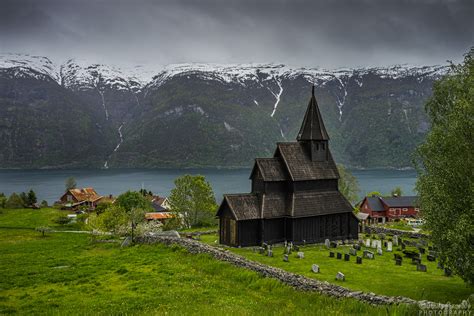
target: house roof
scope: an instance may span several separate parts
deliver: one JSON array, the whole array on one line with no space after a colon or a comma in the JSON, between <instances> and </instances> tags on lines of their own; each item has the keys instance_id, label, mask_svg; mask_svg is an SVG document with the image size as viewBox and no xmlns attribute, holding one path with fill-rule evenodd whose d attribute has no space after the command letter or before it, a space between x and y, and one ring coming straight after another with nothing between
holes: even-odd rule
<instances>
[{"instance_id":1,"label":"house roof","mask_svg":"<svg viewBox=\"0 0 474 316\"><path fill-rule=\"evenodd\" d=\"M88 188L84 188L80 189L76 188L74 189L70 189L65 193L70 192L78 201L79 202L87 201L91 202L94 202L102 198L102 196L99 196L96 191L93 188L89 187Z\"/></svg>"},{"instance_id":2,"label":"house roof","mask_svg":"<svg viewBox=\"0 0 474 316\"><path fill-rule=\"evenodd\" d=\"M389 207L413 207L417 206L417 201L418 197L416 196L400 196L398 197L384 197L382 198L382 202L386 204Z\"/></svg>"},{"instance_id":3,"label":"house roof","mask_svg":"<svg viewBox=\"0 0 474 316\"><path fill-rule=\"evenodd\" d=\"M353 209L351 205L343 195L338 191L315 192L309 191L307 192L298 192L293 194L293 200L291 214L294 217L304 217L351 212Z\"/></svg>"},{"instance_id":4,"label":"house roof","mask_svg":"<svg viewBox=\"0 0 474 316\"><path fill-rule=\"evenodd\" d=\"M224 195L224 200L223 204L226 202L237 220L247 220L260 218L260 210L257 195L249 193L247 194L228 194ZM216 216L219 216L222 209L222 205L218 212Z\"/></svg>"},{"instance_id":5,"label":"house roof","mask_svg":"<svg viewBox=\"0 0 474 316\"><path fill-rule=\"evenodd\" d=\"M163 204L166 200L167 199L166 197L154 196L151 202L153 209L157 212L162 212L167 210L167 208L163 206Z\"/></svg>"},{"instance_id":6,"label":"house roof","mask_svg":"<svg viewBox=\"0 0 474 316\"><path fill-rule=\"evenodd\" d=\"M255 158L255 164L254 169L257 168L262 176L264 181L283 181L288 180L288 178L285 166L279 158Z\"/></svg>"},{"instance_id":7,"label":"house roof","mask_svg":"<svg viewBox=\"0 0 474 316\"><path fill-rule=\"evenodd\" d=\"M298 141L324 140L329 140L329 137L325 128L322 118L314 93L314 84L312 90L312 96L309 102L307 110L304 117L302 125L299 132L297 136Z\"/></svg>"},{"instance_id":8,"label":"house roof","mask_svg":"<svg viewBox=\"0 0 474 316\"><path fill-rule=\"evenodd\" d=\"M385 211L385 208L381 201L381 197L375 196L371 197L366 197L367 202L369 206L372 211Z\"/></svg>"},{"instance_id":9,"label":"house roof","mask_svg":"<svg viewBox=\"0 0 474 316\"><path fill-rule=\"evenodd\" d=\"M175 215L170 212L148 212L150 213L145 213L145 219L152 220L167 219L175 217L173 216Z\"/></svg>"},{"instance_id":10,"label":"house roof","mask_svg":"<svg viewBox=\"0 0 474 316\"><path fill-rule=\"evenodd\" d=\"M313 180L332 179L339 179L339 174L336 165L330 152L329 153L327 161L312 161L310 155L308 148L306 148L305 144L300 142L282 142L277 144L277 149L275 153L276 156L280 154L293 181Z\"/></svg>"}]
</instances>

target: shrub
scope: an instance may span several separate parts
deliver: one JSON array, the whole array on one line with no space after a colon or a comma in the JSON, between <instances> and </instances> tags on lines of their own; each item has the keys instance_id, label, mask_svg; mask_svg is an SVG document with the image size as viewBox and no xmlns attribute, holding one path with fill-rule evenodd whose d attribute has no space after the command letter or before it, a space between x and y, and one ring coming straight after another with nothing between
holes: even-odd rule
<instances>
[{"instance_id":1,"label":"shrub","mask_svg":"<svg viewBox=\"0 0 474 316\"><path fill-rule=\"evenodd\" d=\"M54 221L56 224L65 225L69 223L70 221L70 219L66 216L68 215L62 214L60 215L54 219Z\"/></svg>"},{"instance_id":2,"label":"shrub","mask_svg":"<svg viewBox=\"0 0 474 316\"><path fill-rule=\"evenodd\" d=\"M20 209L25 207L23 199L17 194L16 193L12 193L6 202L6 208L15 209Z\"/></svg>"}]
</instances>

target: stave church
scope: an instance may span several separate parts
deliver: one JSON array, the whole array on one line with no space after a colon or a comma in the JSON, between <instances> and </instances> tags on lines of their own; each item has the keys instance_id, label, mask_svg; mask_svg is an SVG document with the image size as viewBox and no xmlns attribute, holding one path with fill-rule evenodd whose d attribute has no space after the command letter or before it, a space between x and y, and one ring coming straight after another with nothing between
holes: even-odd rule
<instances>
[{"instance_id":1,"label":"stave church","mask_svg":"<svg viewBox=\"0 0 474 316\"><path fill-rule=\"evenodd\" d=\"M272 244L286 241L296 243L316 243L323 242L327 239L334 240L358 239L358 222L351 205L338 189L339 174L329 148L329 137L323 122L314 93L314 87L296 142L278 142L273 158L256 158L250 177L251 181L251 193L235 194L225 194L217 213L219 220L219 239L221 244L232 246L252 246L264 243Z\"/></svg>"}]
</instances>

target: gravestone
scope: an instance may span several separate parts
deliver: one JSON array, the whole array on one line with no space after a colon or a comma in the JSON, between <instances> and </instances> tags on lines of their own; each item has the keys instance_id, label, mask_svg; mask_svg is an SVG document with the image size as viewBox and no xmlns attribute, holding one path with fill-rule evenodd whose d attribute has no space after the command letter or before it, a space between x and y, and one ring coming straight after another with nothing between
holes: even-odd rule
<instances>
[{"instance_id":1,"label":"gravestone","mask_svg":"<svg viewBox=\"0 0 474 316\"><path fill-rule=\"evenodd\" d=\"M429 251L429 255L434 257L437 258L438 257L438 253L435 251L431 251L433 250Z\"/></svg>"},{"instance_id":2,"label":"gravestone","mask_svg":"<svg viewBox=\"0 0 474 316\"><path fill-rule=\"evenodd\" d=\"M393 244L394 246L398 246L399 242L398 237L399 236L395 235L393 237Z\"/></svg>"},{"instance_id":3,"label":"gravestone","mask_svg":"<svg viewBox=\"0 0 474 316\"><path fill-rule=\"evenodd\" d=\"M417 271L426 272L427 272L427 268L426 265L422 264L418 264L417 267Z\"/></svg>"},{"instance_id":4,"label":"gravestone","mask_svg":"<svg viewBox=\"0 0 474 316\"><path fill-rule=\"evenodd\" d=\"M358 244L354 244L353 247L353 249L357 250L361 250L361 246Z\"/></svg>"},{"instance_id":5,"label":"gravestone","mask_svg":"<svg viewBox=\"0 0 474 316\"><path fill-rule=\"evenodd\" d=\"M267 256L269 257L273 257L273 252L270 248L267 252Z\"/></svg>"},{"instance_id":6,"label":"gravestone","mask_svg":"<svg viewBox=\"0 0 474 316\"><path fill-rule=\"evenodd\" d=\"M377 248L378 244L378 241L376 240L372 240L371 248Z\"/></svg>"},{"instance_id":7,"label":"gravestone","mask_svg":"<svg viewBox=\"0 0 474 316\"><path fill-rule=\"evenodd\" d=\"M342 253L339 253L338 251L337 255L337 259L342 259Z\"/></svg>"},{"instance_id":8,"label":"gravestone","mask_svg":"<svg viewBox=\"0 0 474 316\"><path fill-rule=\"evenodd\" d=\"M395 264L399 266L403 265L402 264L402 258L401 257L396 259L395 260Z\"/></svg>"},{"instance_id":9,"label":"gravestone","mask_svg":"<svg viewBox=\"0 0 474 316\"><path fill-rule=\"evenodd\" d=\"M293 250L293 246L294 247L292 242L290 242L289 245L290 250Z\"/></svg>"},{"instance_id":10,"label":"gravestone","mask_svg":"<svg viewBox=\"0 0 474 316\"><path fill-rule=\"evenodd\" d=\"M382 248L382 241L378 240L377 243L377 248Z\"/></svg>"},{"instance_id":11,"label":"gravestone","mask_svg":"<svg viewBox=\"0 0 474 316\"><path fill-rule=\"evenodd\" d=\"M382 243L384 244L384 248L387 248L388 243L389 242L385 241Z\"/></svg>"},{"instance_id":12,"label":"gravestone","mask_svg":"<svg viewBox=\"0 0 474 316\"><path fill-rule=\"evenodd\" d=\"M350 261L350 255L348 254L344 254L344 261Z\"/></svg>"},{"instance_id":13,"label":"gravestone","mask_svg":"<svg viewBox=\"0 0 474 316\"><path fill-rule=\"evenodd\" d=\"M283 257L283 261L285 262L289 262L289 258L288 254L285 254Z\"/></svg>"},{"instance_id":14,"label":"gravestone","mask_svg":"<svg viewBox=\"0 0 474 316\"><path fill-rule=\"evenodd\" d=\"M421 254L425 254L425 248L420 247L419 250Z\"/></svg>"},{"instance_id":15,"label":"gravestone","mask_svg":"<svg viewBox=\"0 0 474 316\"><path fill-rule=\"evenodd\" d=\"M337 248L337 242L331 241L330 243L330 247L333 248Z\"/></svg>"},{"instance_id":16,"label":"gravestone","mask_svg":"<svg viewBox=\"0 0 474 316\"><path fill-rule=\"evenodd\" d=\"M329 257L334 258L334 252L329 252Z\"/></svg>"},{"instance_id":17,"label":"gravestone","mask_svg":"<svg viewBox=\"0 0 474 316\"><path fill-rule=\"evenodd\" d=\"M370 251L366 250L365 250L363 254L364 257L370 259L374 259L374 253Z\"/></svg>"},{"instance_id":18,"label":"gravestone","mask_svg":"<svg viewBox=\"0 0 474 316\"><path fill-rule=\"evenodd\" d=\"M302 259L304 258L304 252L297 252L297 258Z\"/></svg>"},{"instance_id":19,"label":"gravestone","mask_svg":"<svg viewBox=\"0 0 474 316\"><path fill-rule=\"evenodd\" d=\"M362 264L362 257L357 256L356 260L356 264Z\"/></svg>"},{"instance_id":20,"label":"gravestone","mask_svg":"<svg viewBox=\"0 0 474 316\"><path fill-rule=\"evenodd\" d=\"M382 255L383 253L382 248L380 247L377 248L377 253L378 255Z\"/></svg>"},{"instance_id":21,"label":"gravestone","mask_svg":"<svg viewBox=\"0 0 474 316\"><path fill-rule=\"evenodd\" d=\"M353 248L350 248L349 251L350 255L356 256L357 254L357 250Z\"/></svg>"},{"instance_id":22,"label":"gravestone","mask_svg":"<svg viewBox=\"0 0 474 316\"><path fill-rule=\"evenodd\" d=\"M452 270L451 270L448 268L444 268L444 275L448 277L452 276Z\"/></svg>"},{"instance_id":23,"label":"gravestone","mask_svg":"<svg viewBox=\"0 0 474 316\"><path fill-rule=\"evenodd\" d=\"M432 262L436 260L436 258L434 256L430 255L428 255L427 258L428 261Z\"/></svg>"},{"instance_id":24,"label":"gravestone","mask_svg":"<svg viewBox=\"0 0 474 316\"><path fill-rule=\"evenodd\" d=\"M330 246L330 241L331 240L327 239L325 241L325 245L329 250Z\"/></svg>"},{"instance_id":25,"label":"gravestone","mask_svg":"<svg viewBox=\"0 0 474 316\"><path fill-rule=\"evenodd\" d=\"M265 249L263 247L259 247L258 250L259 250L259 254L264 254L265 253Z\"/></svg>"},{"instance_id":26,"label":"gravestone","mask_svg":"<svg viewBox=\"0 0 474 316\"><path fill-rule=\"evenodd\" d=\"M122 249L124 247L127 247L131 245L132 241L131 237L129 236L127 237L123 240L123 241L121 245Z\"/></svg>"},{"instance_id":27,"label":"gravestone","mask_svg":"<svg viewBox=\"0 0 474 316\"><path fill-rule=\"evenodd\" d=\"M392 242L387 242L387 246L386 247L388 252L392 252L393 251L392 248Z\"/></svg>"},{"instance_id":28,"label":"gravestone","mask_svg":"<svg viewBox=\"0 0 474 316\"><path fill-rule=\"evenodd\" d=\"M313 264L311 269L313 273L318 273L320 272L320 268L319 265L315 264Z\"/></svg>"},{"instance_id":29,"label":"gravestone","mask_svg":"<svg viewBox=\"0 0 474 316\"><path fill-rule=\"evenodd\" d=\"M341 281L345 281L345 276L342 272L338 272L336 275L336 280Z\"/></svg>"},{"instance_id":30,"label":"gravestone","mask_svg":"<svg viewBox=\"0 0 474 316\"><path fill-rule=\"evenodd\" d=\"M370 247L371 244L371 240L369 239L367 239L365 245L366 247Z\"/></svg>"},{"instance_id":31,"label":"gravestone","mask_svg":"<svg viewBox=\"0 0 474 316\"><path fill-rule=\"evenodd\" d=\"M417 265L421 264L421 259L417 258L412 258L412 264L416 264Z\"/></svg>"}]
</instances>

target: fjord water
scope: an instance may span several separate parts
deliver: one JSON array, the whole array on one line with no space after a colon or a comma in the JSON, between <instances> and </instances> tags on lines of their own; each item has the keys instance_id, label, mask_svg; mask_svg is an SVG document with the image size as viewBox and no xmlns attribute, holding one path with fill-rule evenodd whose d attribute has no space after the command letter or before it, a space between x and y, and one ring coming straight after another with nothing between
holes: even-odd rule
<instances>
[{"instance_id":1,"label":"fjord water","mask_svg":"<svg viewBox=\"0 0 474 316\"><path fill-rule=\"evenodd\" d=\"M111 194L116 195L129 190L138 190L143 187L159 195L168 196L174 185L173 181L176 177L186 174L202 174L210 181L215 193L217 201L220 202L224 193L242 193L251 191L249 177L251 169L237 169L233 170L217 169L135 169L81 170L75 170L0 170L0 191L8 195L14 192L20 192L32 189L36 192L39 201L45 200L51 203L58 200L64 190L64 184L66 179L71 176L75 178L78 187L93 187L101 195ZM416 172L412 170L378 170L351 170L352 174L358 179L361 191L358 196L362 196L371 191L378 191L382 193L389 193L396 185L401 187L405 195L414 195L414 186L416 179Z\"/></svg>"}]
</instances>

